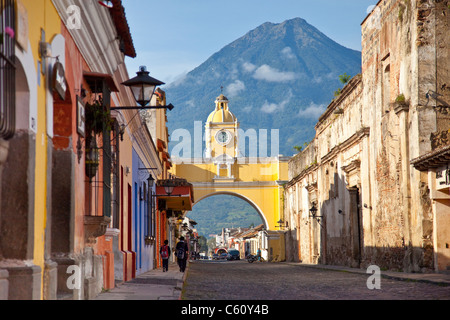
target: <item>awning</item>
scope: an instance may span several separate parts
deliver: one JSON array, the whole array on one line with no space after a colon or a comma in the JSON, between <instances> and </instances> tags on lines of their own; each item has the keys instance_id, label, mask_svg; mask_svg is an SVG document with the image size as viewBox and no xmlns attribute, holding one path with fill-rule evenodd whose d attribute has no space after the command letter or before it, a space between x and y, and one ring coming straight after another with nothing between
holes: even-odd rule
<instances>
[{"instance_id":1,"label":"awning","mask_svg":"<svg viewBox=\"0 0 450 320\"><path fill-rule=\"evenodd\" d=\"M112 93L113 92L117 92L119 91L115 82L112 76L108 74L99 73L95 72L89 72L85 71L84 73L83 71L83 76L88 84L91 88L92 93L102 93L102 89L103 89L102 85L99 84L104 81Z\"/></svg>"},{"instance_id":2,"label":"awning","mask_svg":"<svg viewBox=\"0 0 450 320\"><path fill-rule=\"evenodd\" d=\"M164 151L167 147L166 143L162 140L158 138L157 141L157 147L158 151L163 152L164 152Z\"/></svg>"},{"instance_id":3,"label":"awning","mask_svg":"<svg viewBox=\"0 0 450 320\"><path fill-rule=\"evenodd\" d=\"M158 200L164 200L166 204L166 209L174 211L191 211L194 203L193 186L184 179L178 178L173 179L163 180L158 180L156 184L156 192ZM168 195L164 187L169 184L173 185L173 192Z\"/></svg>"}]
</instances>

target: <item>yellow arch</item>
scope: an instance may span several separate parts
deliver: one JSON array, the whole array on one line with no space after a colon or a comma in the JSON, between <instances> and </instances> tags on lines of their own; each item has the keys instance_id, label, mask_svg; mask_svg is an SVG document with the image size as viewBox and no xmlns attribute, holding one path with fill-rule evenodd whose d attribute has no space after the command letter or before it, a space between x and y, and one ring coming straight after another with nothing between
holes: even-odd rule
<instances>
[{"instance_id":1,"label":"yellow arch","mask_svg":"<svg viewBox=\"0 0 450 320\"><path fill-rule=\"evenodd\" d=\"M266 230L277 230L278 221L283 219L282 213L283 199L283 185L288 179L287 167L289 158L280 156L271 158L257 159L257 161L244 161L238 162L234 158L226 177L220 176L216 164L212 161L205 159L201 161L187 161L187 158L180 161L174 161L171 171L174 175L185 179L193 185L194 193L194 201L197 202L209 196L217 194L231 194L243 199L253 206L263 219Z\"/></svg>"}]
</instances>

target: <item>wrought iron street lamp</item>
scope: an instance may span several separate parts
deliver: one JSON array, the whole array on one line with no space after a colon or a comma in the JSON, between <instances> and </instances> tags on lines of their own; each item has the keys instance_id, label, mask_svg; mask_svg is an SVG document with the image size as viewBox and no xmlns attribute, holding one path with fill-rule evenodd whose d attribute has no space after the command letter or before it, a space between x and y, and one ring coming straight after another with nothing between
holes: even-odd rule
<instances>
[{"instance_id":1,"label":"wrought iron street lamp","mask_svg":"<svg viewBox=\"0 0 450 320\"><path fill-rule=\"evenodd\" d=\"M312 206L309 211L310 211L310 217L312 217L312 218L317 220L318 223L322 226L320 223L320 218L324 217L323 216L319 216L317 215L318 209L316 207L314 202L313 201Z\"/></svg>"},{"instance_id":2,"label":"wrought iron street lamp","mask_svg":"<svg viewBox=\"0 0 450 320\"><path fill-rule=\"evenodd\" d=\"M288 227L288 223L286 220L286 222L281 219L278 222L277 220L278 225L276 227L280 228L280 230Z\"/></svg>"},{"instance_id":3,"label":"wrought iron street lamp","mask_svg":"<svg viewBox=\"0 0 450 320\"><path fill-rule=\"evenodd\" d=\"M130 88L133 94L134 98L139 106L129 106L111 107L111 110L141 109L167 109L171 110L175 107L171 104L164 106L148 106L151 100L157 86L164 85L165 83L150 76L145 66L141 66L139 71L137 72L137 76L122 83L122 85L126 86Z\"/></svg>"},{"instance_id":4,"label":"wrought iron street lamp","mask_svg":"<svg viewBox=\"0 0 450 320\"><path fill-rule=\"evenodd\" d=\"M152 97L157 86L165 84L164 83L154 78L149 76L149 72L147 70L145 66L141 66L139 71L137 72L137 76L122 83L124 85L130 87L133 93L135 99L138 104L143 107L147 105L150 101Z\"/></svg>"},{"instance_id":5,"label":"wrought iron street lamp","mask_svg":"<svg viewBox=\"0 0 450 320\"><path fill-rule=\"evenodd\" d=\"M170 196L172 193L174 189L175 185L176 184L172 181L174 180L169 179L168 181L167 179L164 185L164 189L167 195Z\"/></svg>"},{"instance_id":6,"label":"wrought iron street lamp","mask_svg":"<svg viewBox=\"0 0 450 320\"><path fill-rule=\"evenodd\" d=\"M163 196L174 197L182 196L180 195L172 196L171 194L176 184L171 180L166 180L163 186L167 195L161 194L162 195L153 194L153 188L155 180L152 174L150 173L147 179L148 195L149 202L148 209L148 219L147 219L149 234L145 238L146 243L150 244L154 243L154 228L152 225L152 221L154 221L154 211L153 205L155 202L154 198ZM157 168L139 168L139 170L152 170Z\"/></svg>"},{"instance_id":7,"label":"wrought iron street lamp","mask_svg":"<svg viewBox=\"0 0 450 320\"><path fill-rule=\"evenodd\" d=\"M316 207L315 208L315 203L313 203L311 208L310 209L310 217L316 218L317 211L318 211Z\"/></svg>"},{"instance_id":8,"label":"wrought iron street lamp","mask_svg":"<svg viewBox=\"0 0 450 320\"><path fill-rule=\"evenodd\" d=\"M149 174L149 177L147 178L148 184L148 188L152 188L154 184L155 179L153 178L152 174Z\"/></svg>"},{"instance_id":9,"label":"wrought iron street lamp","mask_svg":"<svg viewBox=\"0 0 450 320\"><path fill-rule=\"evenodd\" d=\"M85 171L90 182L96 176L99 165L99 149L97 146L96 139L90 139L90 141L89 145L86 149Z\"/></svg>"},{"instance_id":10,"label":"wrought iron street lamp","mask_svg":"<svg viewBox=\"0 0 450 320\"><path fill-rule=\"evenodd\" d=\"M152 196L154 197L161 197L165 196L172 197L180 197L183 195L172 195L173 191L176 186L175 180L171 179L167 179L169 180L163 180L164 182L163 186L166 194L162 194L158 195L156 194ZM151 188L153 187L155 179L153 177L151 173L150 173L148 178L147 179L148 183L148 187ZM155 168L139 168L139 170L153 170L157 168Z\"/></svg>"}]
</instances>

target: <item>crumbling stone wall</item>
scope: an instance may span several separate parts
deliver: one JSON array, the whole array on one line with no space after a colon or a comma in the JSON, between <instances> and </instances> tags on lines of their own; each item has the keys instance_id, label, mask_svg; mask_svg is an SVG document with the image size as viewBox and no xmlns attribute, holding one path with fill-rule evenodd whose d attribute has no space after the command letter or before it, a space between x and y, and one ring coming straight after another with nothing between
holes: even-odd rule
<instances>
[{"instance_id":1,"label":"crumbling stone wall","mask_svg":"<svg viewBox=\"0 0 450 320\"><path fill-rule=\"evenodd\" d=\"M440 67L436 69L436 86L434 90L427 91L427 102L432 105L436 113L436 131L431 134L431 146L432 150L450 144L450 104L449 106L450 97L450 36L448 32L450 30L449 26L450 22L450 1L435 1L435 26L432 25L432 19L429 19L432 14L431 9L426 7L419 9L419 17L418 19L424 33L426 32L430 33L435 32L436 64Z\"/></svg>"},{"instance_id":2,"label":"crumbling stone wall","mask_svg":"<svg viewBox=\"0 0 450 320\"><path fill-rule=\"evenodd\" d=\"M450 16L450 0L385 0L379 2L373 11L362 23L362 73L359 79L354 78L343 91L344 95L331 103L316 125L316 136L311 147L291 160L289 167L289 182L286 186L286 193L298 198L296 208L285 206L285 211L292 215L299 214L299 253L304 261L314 261L312 246L313 228L308 214L311 198L315 191L322 222L319 260L326 263L365 267L373 263L386 269L414 272L430 271L434 266L433 229L433 204L431 200L428 174L414 169L410 163L412 159L448 144L450 139L450 78L449 74ZM313 154L315 159L312 166L307 165ZM302 191L291 192L294 187Z\"/></svg>"}]
</instances>

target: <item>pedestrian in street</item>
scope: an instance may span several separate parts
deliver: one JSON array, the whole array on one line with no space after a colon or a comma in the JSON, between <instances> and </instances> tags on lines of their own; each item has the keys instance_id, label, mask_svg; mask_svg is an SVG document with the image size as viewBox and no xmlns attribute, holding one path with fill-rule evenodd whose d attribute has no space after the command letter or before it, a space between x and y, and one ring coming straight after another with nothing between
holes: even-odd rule
<instances>
[{"instance_id":1,"label":"pedestrian in street","mask_svg":"<svg viewBox=\"0 0 450 320\"><path fill-rule=\"evenodd\" d=\"M160 249L160 253L162 260L163 268L163 272L167 272L168 270L168 264L171 251L169 246L168 245L168 240L166 240L165 239L163 247L162 245Z\"/></svg>"},{"instance_id":2,"label":"pedestrian in street","mask_svg":"<svg viewBox=\"0 0 450 320\"><path fill-rule=\"evenodd\" d=\"M178 239L181 240L177 243L176 248L176 252L177 260L180 270L180 272L184 272L186 267L186 263L189 252L187 243L184 241L184 237L182 236Z\"/></svg>"}]
</instances>

